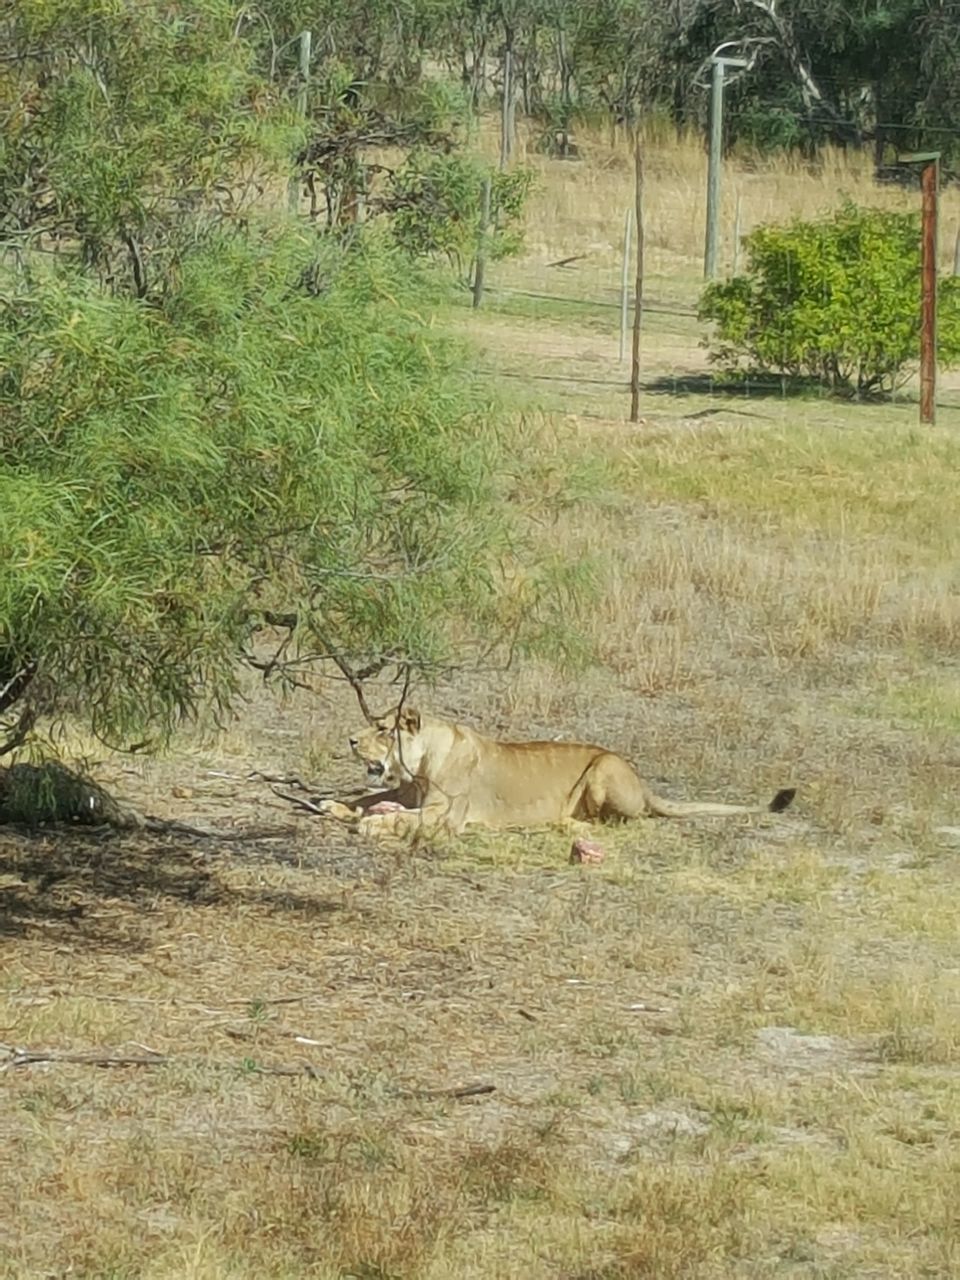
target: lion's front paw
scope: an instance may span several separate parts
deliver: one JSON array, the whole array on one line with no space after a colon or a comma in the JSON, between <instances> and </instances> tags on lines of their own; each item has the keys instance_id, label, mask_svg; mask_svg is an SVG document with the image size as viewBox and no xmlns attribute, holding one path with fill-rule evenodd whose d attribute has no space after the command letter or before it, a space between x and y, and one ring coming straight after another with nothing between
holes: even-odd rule
<instances>
[{"instance_id":1,"label":"lion's front paw","mask_svg":"<svg viewBox=\"0 0 960 1280\"><path fill-rule=\"evenodd\" d=\"M356 821L360 815L356 811L341 803L330 799L319 800L315 807L320 816L328 816L343 822Z\"/></svg>"}]
</instances>

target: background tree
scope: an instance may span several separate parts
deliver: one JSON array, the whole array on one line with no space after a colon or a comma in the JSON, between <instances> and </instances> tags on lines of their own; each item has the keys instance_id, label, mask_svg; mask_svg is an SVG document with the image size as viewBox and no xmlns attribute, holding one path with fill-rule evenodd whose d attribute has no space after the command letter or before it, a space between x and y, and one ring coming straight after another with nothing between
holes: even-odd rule
<instances>
[{"instance_id":1,"label":"background tree","mask_svg":"<svg viewBox=\"0 0 960 1280\"><path fill-rule=\"evenodd\" d=\"M0 29L6 54L0 77L0 107L7 121L0 146L0 236L15 248L79 250L80 262L112 290L133 290L140 298L164 289L186 244L201 230L241 218L283 149L283 119L274 109L269 89L252 68L252 51L234 36L228 6L209 3L194 6L189 19L171 16L156 4L110 11L92 4L26 3L16 7Z\"/></svg>"},{"instance_id":2,"label":"background tree","mask_svg":"<svg viewBox=\"0 0 960 1280\"><path fill-rule=\"evenodd\" d=\"M751 73L730 82L726 115L728 142L742 139L768 147L800 146L810 151L827 142L853 146L872 141L879 163L897 149L932 147L956 150L956 78L960 24L938 0L890 0L880 5L864 0L676 0L667 39L674 49L679 78L678 115L691 119L702 107L702 94L695 87L695 69L721 42L738 41L757 58Z\"/></svg>"},{"instance_id":3,"label":"background tree","mask_svg":"<svg viewBox=\"0 0 960 1280\"><path fill-rule=\"evenodd\" d=\"M544 124L543 146L554 148L575 115L632 123L643 114L658 113L681 127L703 123L706 110L704 63L719 44L739 41L756 58L751 74L730 80L727 116L728 141L771 147L800 147L812 154L822 144L873 145L881 162L898 149L955 148L960 27L954 7L939 0L666 0L600 0L588 5L562 0L369 0L353 6L329 0L275 0L268 9L245 9L241 27L258 46L258 64L274 85L290 84L296 73L295 33L305 27L314 31L317 74L336 64L355 87L358 102L369 104L388 88L394 109L408 90L444 69L460 81L472 111L499 94L504 50L510 47L523 110Z\"/></svg>"}]
</instances>

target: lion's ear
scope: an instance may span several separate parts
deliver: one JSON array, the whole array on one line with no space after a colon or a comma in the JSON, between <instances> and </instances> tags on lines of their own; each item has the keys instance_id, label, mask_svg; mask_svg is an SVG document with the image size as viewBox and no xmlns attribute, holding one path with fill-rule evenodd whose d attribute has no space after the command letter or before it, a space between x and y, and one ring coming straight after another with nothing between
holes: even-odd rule
<instances>
[{"instance_id":1,"label":"lion's ear","mask_svg":"<svg viewBox=\"0 0 960 1280\"><path fill-rule=\"evenodd\" d=\"M408 706L403 709L400 718L400 724L403 729L411 733L415 733L419 731L421 726L421 716L419 711Z\"/></svg>"}]
</instances>

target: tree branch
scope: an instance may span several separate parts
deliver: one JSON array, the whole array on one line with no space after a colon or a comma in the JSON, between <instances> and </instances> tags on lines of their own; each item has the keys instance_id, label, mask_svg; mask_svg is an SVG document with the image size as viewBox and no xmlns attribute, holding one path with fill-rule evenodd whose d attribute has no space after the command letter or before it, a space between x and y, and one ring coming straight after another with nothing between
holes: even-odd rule
<instances>
[{"instance_id":1,"label":"tree branch","mask_svg":"<svg viewBox=\"0 0 960 1280\"><path fill-rule=\"evenodd\" d=\"M840 111L826 96L814 77L807 58L802 53L791 22L777 10L777 0L739 0L738 8L745 5L765 15L776 31L780 46L798 81L807 111L809 116L814 103L824 112L841 135L857 138L859 131L852 128Z\"/></svg>"},{"instance_id":2,"label":"tree branch","mask_svg":"<svg viewBox=\"0 0 960 1280\"><path fill-rule=\"evenodd\" d=\"M147 279L142 256L139 244L128 231L121 232L121 238L127 249L130 257L137 296L142 299L146 296L148 288Z\"/></svg>"},{"instance_id":3,"label":"tree branch","mask_svg":"<svg viewBox=\"0 0 960 1280\"><path fill-rule=\"evenodd\" d=\"M0 687L0 715L11 706L23 695L36 674L37 666L35 662L29 661Z\"/></svg>"},{"instance_id":4,"label":"tree branch","mask_svg":"<svg viewBox=\"0 0 960 1280\"><path fill-rule=\"evenodd\" d=\"M26 742L36 723L37 715L34 708L27 708L22 713L6 740L0 743L0 758L16 750Z\"/></svg>"}]
</instances>

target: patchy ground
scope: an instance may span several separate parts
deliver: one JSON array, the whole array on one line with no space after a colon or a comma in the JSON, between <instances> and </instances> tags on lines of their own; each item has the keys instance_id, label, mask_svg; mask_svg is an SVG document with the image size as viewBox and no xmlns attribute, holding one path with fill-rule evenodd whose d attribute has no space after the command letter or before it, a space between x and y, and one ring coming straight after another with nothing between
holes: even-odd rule
<instances>
[{"instance_id":1,"label":"patchy ground","mask_svg":"<svg viewBox=\"0 0 960 1280\"><path fill-rule=\"evenodd\" d=\"M12 1277L219 1277L508 1278L953 1276L960 1274L960 812L960 590L955 495L958 411L947 407L938 430L918 434L909 405L855 409L825 401L687 394L669 371L703 374L692 319L649 317L644 423L627 426L612 321L535 320L494 303L479 317L448 317L473 331L487 367L516 375L529 518L550 548L590 566L596 589L582 623L599 661L578 677L523 663L507 673L466 676L423 695L431 708L494 733L592 738L626 753L666 795L758 800L798 784L796 808L778 816L638 824L600 832L604 863L570 867L568 833L471 834L458 843L376 848L278 798L294 775L320 792L358 782L344 742L357 712L342 685L278 708L254 685L243 715L221 740L156 762L100 761L98 776L143 810L222 831L224 838L57 832L0 836L0 1204L0 1274Z\"/></svg>"}]
</instances>

